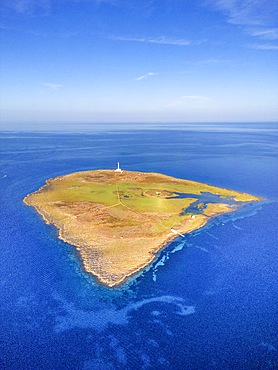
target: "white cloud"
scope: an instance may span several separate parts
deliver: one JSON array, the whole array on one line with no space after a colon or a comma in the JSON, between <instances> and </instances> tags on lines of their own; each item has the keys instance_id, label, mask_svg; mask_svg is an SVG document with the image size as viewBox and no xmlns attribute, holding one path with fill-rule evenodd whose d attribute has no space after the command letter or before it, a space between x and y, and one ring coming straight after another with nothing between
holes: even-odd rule
<instances>
[{"instance_id":1,"label":"white cloud","mask_svg":"<svg viewBox=\"0 0 278 370\"><path fill-rule=\"evenodd\" d=\"M145 79L151 76L153 76L156 74L152 72L149 72L146 74L138 77L134 80L139 81Z\"/></svg>"},{"instance_id":2,"label":"white cloud","mask_svg":"<svg viewBox=\"0 0 278 370\"><path fill-rule=\"evenodd\" d=\"M278 28L273 28L269 29L265 29L251 30L250 33L252 36L259 37L263 39L270 40L278 40Z\"/></svg>"},{"instance_id":3,"label":"white cloud","mask_svg":"<svg viewBox=\"0 0 278 370\"><path fill-rule=\"evenodd\" d=\"M182 109L190 106L194 106L195 107L200 105L200 104L204 105L204 104L212 102L212 100L210 97L201 95L184 95L174 101L168 105L168 108L173 108Z\"/></svg>"},{"instance_id":4,"label":"white cloud","mask_svg":"<svg viewBox=\"0 0 278 370\"><path fill-rule=\"evenodd\" d=\"M157 44L173 45L182 46L187 46L192 45L192 42L188 40L184 39L177 39L169 38L162 36L163 37L151 38L147 39L147 42Z\"/></svg>"},{"instance_id":5,"label":"white cloud","mask_svg":"<svg viewBox=\"0 0 278 370\"><path fill-rule=\"evenodd\" d=\"M278 50L278 45L266 44L254 44L256 45L251 45L250 48L260 50Z\"/></svg>"},{"instance_id":6,"label":"white cloud","mask_svg":"<svg viewBox=\"0 0 278 370\"><path fill-rule=\"evenodd\" d=\"M180 46L188 46L201 43L200 41L196 42L193 42L186 39L181 38L177 39L165 37L166 36L163 36L159 37L146 37L141 38L131 37L110 37L111 40L119 41L134 42L148 43L155 44L173 45Z\"/></svg>"},{"instance_id":7,"label":"white cloud","mask_svg":"<svg viewBox=\"0 0 278 370\"><path fill-rule=\"evenodd\" d=\"M19 13L27 15L31 15L36 12L40 12L48 14L48 12L52 11L59 1L57 0L2 0L3 4L0 4L4 7L10 8ZM70 2L74 3L89 2L96 4L103 4L107 3L116 6L120 6L122 2L115 0L63 0L62 2L66 6Z\"/></svg>"},{"instance_id":8,"label":"white cloud","mask_svg":"<svg viewBox=\"0 0 278 370\"><path fill-rule=\"evenodd\" d=\"M207 100L205 101L211 100L210 98L206 96L196 95L185 95L187 96L183 96L179 99L183 101L188 100Z\"/></svg>"},{"instance_id":9,"label":"white cloud","mask_svg":"<svg viewBox=\"0 0 278 370\"><path fill-rule=\"evenodd\" d=\"M242 26L244 27L246 33L257 38L267 40L274 40L278 39L278 30L277 26L278 12L278 0L207 0L213 7L223 12L226 16L229 23Z\"/></svg>"},{"instance_id":10,"label":"white cloud","mask_svg":"<svg viewBox=\"0 0 278 370\"><path fill-rule=\"evenodd\" d=\"M213 4L216 8L224 12L227 16L229 22L234 24L241 25L249 26L254 25L265 25L270 24L274 22L277 16L278 10L278 4L277 0L268 0L267 2L264 0L209 0L209 3Z\"/></svg>"},{"instance_id":11,"label":"white cloud","mask_svg":"<svg viewBox=\"0 0 278 370\"><path fill-rule=\"evenodd\" d=\"M50 9L51 5L51 0L10 0L4 5L13 9L17 12L19 13L28 14L32 13L36 10L41 9L39 10L47 11Z\"/></svg>"},{"instance_id":12,"label":"white cloud","mask_svg":"<svg viewBox=\"0 0 278 370\"><path fill-rule=\"evenodd\" d=\"M62 87L62 84L52 83L51 83L45 82L47 83L43 83L43 87L44 86L53 90L56 90Z\"/></svg>"},{"instance_id":13,"label":"white cloud","mask_svg":"<svg viewBox=\"0 0 278 370\"><path fill-rule=\"evenodd\" d=\"M195 64L198 65L209 65L224 64L228 64L233 62L231 60L219 59L210 58L210 59L196 61Z\"/></svg>"}]
</instances>

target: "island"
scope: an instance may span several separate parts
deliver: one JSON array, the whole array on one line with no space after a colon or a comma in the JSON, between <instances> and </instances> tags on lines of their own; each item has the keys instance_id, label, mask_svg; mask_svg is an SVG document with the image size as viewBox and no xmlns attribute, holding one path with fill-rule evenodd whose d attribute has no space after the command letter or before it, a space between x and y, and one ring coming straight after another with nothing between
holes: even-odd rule
<instances>
[{"instance_id":1,"label":"island","mask_svg":"<svg viewBox=\"0 0 278 370\"><path fill-rule=\"evenodd\" d=\"M157 257L159 253L169 242L178 237L183 238L187 234L203 227L214 217L233 211L247 202L258 201L262 199L246 193L242 193L197 182L177 178L157 173L126 171L122 171L118 165L117 170L95 170L73 173L47 180L45 185L35 192L28 195L24 198L24 203L35 208L47 223L55 225L60 239L76 247L85 270L94 275L101 284L110 287L117 287L152 263Z\"/></svg>"}]
</instances>

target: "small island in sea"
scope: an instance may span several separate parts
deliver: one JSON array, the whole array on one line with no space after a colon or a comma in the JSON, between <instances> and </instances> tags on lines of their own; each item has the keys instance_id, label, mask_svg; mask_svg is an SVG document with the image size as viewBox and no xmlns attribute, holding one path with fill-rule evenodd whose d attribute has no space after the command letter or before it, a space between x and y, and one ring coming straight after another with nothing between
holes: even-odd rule
<instances>
[{"instance_id":1,"label":"small island in sea","mask_svg":"<svg viewBox=\"0 0 278 370\"><path fill-rule=\"evenodd\" d=\"M28 195L23 199L26 205L34 207L47 223L55 225L59 233L59 238L76 247L86 271L94 275L100 283L110 287L116 287L153 262L160 251L172 240L203 227L213 217L236 210L240 206L248 202L258 201L262 199L246 193L242 193L205 184L176 178L157 173L122 171L119 166L116 170L96 170L72 173L47 180L45 185L35 192Z\"/></svg>"}]
</instances>

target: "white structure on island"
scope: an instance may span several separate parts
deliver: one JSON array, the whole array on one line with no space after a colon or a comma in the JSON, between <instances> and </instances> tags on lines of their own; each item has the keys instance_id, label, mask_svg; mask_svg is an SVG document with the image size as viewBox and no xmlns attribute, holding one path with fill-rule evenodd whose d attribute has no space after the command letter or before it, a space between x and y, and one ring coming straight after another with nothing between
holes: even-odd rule
<instances>
[{"instance_id":1,"label":"white structure on island","mask_svg":"<svg viewBox=\"0 0 278 370\"><path fill-rule=\"evenodd\" d=\"M122 168L121 170L120 165L118 161L118 167L115 171L115 172L122 173Z\"/></svg>"}]
</instances>

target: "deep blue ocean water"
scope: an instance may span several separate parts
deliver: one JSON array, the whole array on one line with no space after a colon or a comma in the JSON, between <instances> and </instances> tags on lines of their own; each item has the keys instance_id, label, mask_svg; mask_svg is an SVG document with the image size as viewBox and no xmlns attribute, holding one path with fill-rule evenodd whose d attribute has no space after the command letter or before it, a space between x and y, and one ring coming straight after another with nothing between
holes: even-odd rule
<instances>
[{"instance_id":1,"label":"deep blue ocean water","mask_svg":"<svg viewBox=\"0 0 278 370\"><path fill-rule=\"evenodd\" d=\"M117 131L114 127L95 128L89 125L82 131L66 132L2 131L0 135L1 143L1 167L0 172L1 194L0 321L0 369L85 369L273 369L278 368L277 311L278 291L277 286L278 154L278 128L276 124L233 124L227 125L181 126L157 128L124 127ZM93 278L84 272L74 248L58 239L55 228L45 224L33 208L25 206L22 201L24 196L42 186L48 178L82 170L115 168L118 160L123 169L158 172L181 178L190 179L265 197L265 201L243 207L240 211L216 219L204 228L184 238L178 238L163 250L151 267L119 289L109 289L98 285Z\"/></svg>"}]
</instances>

